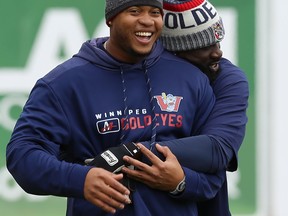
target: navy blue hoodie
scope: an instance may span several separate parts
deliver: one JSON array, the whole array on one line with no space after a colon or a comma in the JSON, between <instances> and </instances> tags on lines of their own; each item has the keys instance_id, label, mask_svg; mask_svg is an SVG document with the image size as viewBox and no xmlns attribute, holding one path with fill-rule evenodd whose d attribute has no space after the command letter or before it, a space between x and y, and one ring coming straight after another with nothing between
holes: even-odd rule
<instances>
[{"instance_id":1,"label":"navy blue hoodie","mask_svg":"<svg viewBox=\"0 0 288 216\"><path fill-rule=\"evenodd\" d=\"M91 167L82 165L85 159L91 158L110 147L117 146L124 142L150 140L152 136L152 119L155 115L157 119L157 134L156 141L175 139L189 136L199 131L209 115L215 102L215 98L208 79L199 69L187 62L178 58L164 50L160 44L155 45L150 55L144 61L132 65L119 62L114 59L101 48L106 38L85 42L78 53L69 60L58 66L45 76L38 80L31 92L13 132L11 139L7 147L7 168L21 187L29 193L41 195L52 195L68 197L67 215L110 215L85 200L83 194L83 188L86 175ZM213 175L205 175L183 167L186 177L186 188L181 196L173 197L167 192L153 190L140 183L136 183L136 190L133 194L133 204L126 206L124 210L118 210L117 215L197 215L196 201L213 198L221 186L225 178L224 171ZM125 119L129 124L124 128Z\"/></svg>"}]
</instances>

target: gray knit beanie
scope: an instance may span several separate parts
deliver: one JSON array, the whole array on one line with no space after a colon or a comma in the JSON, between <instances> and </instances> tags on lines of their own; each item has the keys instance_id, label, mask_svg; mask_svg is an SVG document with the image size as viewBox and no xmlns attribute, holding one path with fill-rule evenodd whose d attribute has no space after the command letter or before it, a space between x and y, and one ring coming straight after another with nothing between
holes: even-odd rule
<instances>
[{"instance_id":1,"label":"gray knit beanie","mask_svg":"<svg viewBox=\"0 0 288 216\"><path fill-rule=\"evenodd\" d=\"M161 9L162 11L163 7L163 0L106 0L106 4L105 13L106 23L107 23L114 17L119 13L129 7L134 6L153 6Z\"/></svg>"},{"instance_id":2,"label":"gray knit beanie","mask_svg":"<svg viewBox=\"0 0 288 216\"><path fill-rule=\"evenodd\" d=\"M219 15L214 6L206 0L164 0L163 2L164 16L163 20L164 24L161 37L160 38L165 48L170 51L186 51L190 50L197 49L209 46L221 41L224 38L225 32L221 17Z\"/></svg>"}]
</instances>

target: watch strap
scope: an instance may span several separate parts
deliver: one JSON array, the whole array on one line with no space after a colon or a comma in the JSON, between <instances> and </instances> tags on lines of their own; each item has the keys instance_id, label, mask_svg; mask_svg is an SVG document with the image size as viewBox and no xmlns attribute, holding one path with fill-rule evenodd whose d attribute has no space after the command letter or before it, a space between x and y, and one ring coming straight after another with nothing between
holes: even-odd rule
<instances>
[{"instance_id":1,"label":"watch strap","mask_svg":"<svg viewBox=\"0 0 288 216\"><path fill-rule=\"evenodd\" d=\"M175 189L176 190L170 191L170 194L175 195L179 194L184 191L185 187L185 183L186 185L185 180L186 179L185 176L184 177L179 183Z\"/></svg>"}]
</instances>

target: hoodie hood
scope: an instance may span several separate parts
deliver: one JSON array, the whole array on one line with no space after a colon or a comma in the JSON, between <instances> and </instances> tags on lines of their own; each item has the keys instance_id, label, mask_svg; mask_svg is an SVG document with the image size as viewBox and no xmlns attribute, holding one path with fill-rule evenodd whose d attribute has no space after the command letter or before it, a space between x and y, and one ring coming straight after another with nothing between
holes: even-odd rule
<instances>
[{"instance_id":1,"label":"hoodie hood","mask_svg":"<svg viewBox=\"0 0 288 216\"><path fill-rule=\"evenodd\" d=\"M108 37L101 37L103 38L98 38L86 41L83 44L79 51L74 57L78 57L86 60L101 67L103 67L108 70L119 70L120 66L123 69L130 69L143 68L143 63L147 69L148 68L158 61L164 49L161 43L158 41L155 43L150 54L145 58L141 61L135 64L131 64L120 62L113 58L107 53L103 50L100 48L102 47L104 42L108 40Z\"/></svg>"}]
</instances>

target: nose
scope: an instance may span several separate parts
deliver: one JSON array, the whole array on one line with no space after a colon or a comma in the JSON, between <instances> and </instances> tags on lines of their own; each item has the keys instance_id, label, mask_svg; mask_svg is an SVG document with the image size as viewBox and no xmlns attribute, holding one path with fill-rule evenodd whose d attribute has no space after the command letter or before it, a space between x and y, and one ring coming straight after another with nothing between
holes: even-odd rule
<instances>
[{"instance_id":1,"label":"nose","mask_svg":"<svg viewBox=\"0 0 288 216\"><path fill-rule=\"evenodd\" d=\"M212 51L211 52L211 58L213 58L218 59L222 57L223 53L223 52L220 48L220 47L219 43L216 43L213 47Z\"/></svg>"},{"instance_id":2,"label":"nose","mask_svg":"<svg viewBox=\"0 0 288 216\"><path fill-rule=\"evenodd\" d=\"M146 13L142 15L138 20L139 23L146 26L150 26L154 24L154 20L153 19L149 13Z\"/></svg>"}]
</instances>

